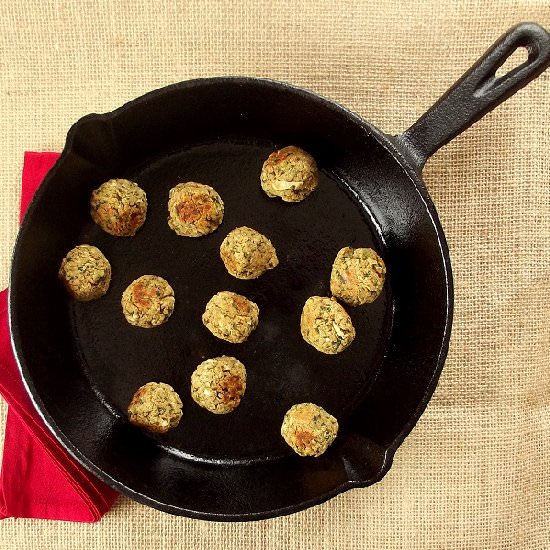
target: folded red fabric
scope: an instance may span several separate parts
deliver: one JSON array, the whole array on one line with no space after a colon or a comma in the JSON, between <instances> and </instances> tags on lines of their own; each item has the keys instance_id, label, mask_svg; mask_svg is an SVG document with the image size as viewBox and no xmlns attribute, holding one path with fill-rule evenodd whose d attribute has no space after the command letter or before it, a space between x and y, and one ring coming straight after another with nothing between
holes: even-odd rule
<instances>
[{"instance_id":1,"label":"folded red fabric","mask_svg":"<svg viewBox=\"0 0 550 550\"><path fill-rule=\"evenodd\" d=\"M7 290L0 294L0 392L9 405L5 434L2 468L0 475L0 518L13 517L52 519L81 522L96 522L110 509L118 494L86 470L63 449L48 429L36 411L23 385L12 350L7 315ZM36 189L59 157L57 153L32 153L25 153L22 183L21 208L21 219Z\"/></svg>"}]
</instances>

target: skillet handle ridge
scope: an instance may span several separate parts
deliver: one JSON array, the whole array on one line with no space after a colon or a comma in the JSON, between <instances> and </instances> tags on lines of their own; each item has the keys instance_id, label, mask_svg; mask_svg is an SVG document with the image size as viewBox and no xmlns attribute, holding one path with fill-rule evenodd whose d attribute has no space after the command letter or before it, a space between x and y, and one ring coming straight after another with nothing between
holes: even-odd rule
<instances>
[{"instance_id":1,"label":"skillet handle ridge","mask_svg":"<svg viewBox=\"0 0 550 550\"><path fill-rule=\"evenodd\" d=\"M487 51L437 102L408 129L402 134L396 137L397 141L411 153L417 167L420 171L428 158L440 148L541 74L550 64L550 34L541 26L535 23L520 23L501 36ZM526 48L528 55L527 60L504 75L497 77L496 72L517 48Z\"/></svg>"}]
</instances>

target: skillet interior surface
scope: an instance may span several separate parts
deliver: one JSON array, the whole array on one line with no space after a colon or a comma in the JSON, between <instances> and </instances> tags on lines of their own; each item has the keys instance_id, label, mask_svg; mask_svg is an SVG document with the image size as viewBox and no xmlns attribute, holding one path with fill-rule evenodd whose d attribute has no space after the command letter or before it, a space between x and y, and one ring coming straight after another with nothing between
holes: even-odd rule
<instances>
[{"instance_id":1,"label":"skillet interior surface","mask_svg":"<svg viewBox=\"0 0 550 550\"><path fill-rule=\"evenodd\" d=\"M38 193L23 223L14 256L10 300L11 333L24 378L41 413L66 447L91 470L118 489L146 503L169 512L214 519L257 519L291 512L323 500L350 486L371 484L385 473L397 446L413 426L431 394L447 348L452 286L446 249L432 203L413 173L393 158L399 154L381 134L341 108L314 95L277 83L247 79L217 79L188 82L151 93L108 115L91 115L75 125L69 134L64 153ZM358 332L354 343L340 355L325 356L303 342L298 324L303 303L311 295L329 295L330 268L338 249L347 246L372 246L382 255L389 270L384 292L374 304L348 309ZM126 177L139 183L149 198L147 223L134 238L116 238L102 232L89 218L90 192L111 177ZM238 410L228 415L212 415L191 401L189 378L199 361L224 354L238 357L248 368L247 392ZM267 197L259 186L259 172L269 152L288 144L300 145L315 157L320 167L320 187L302 203L290 204ZM175 183L192 180L215 186L225 203L225 221L215 233L198 239L179 238L166 224L168 191ZM281 419L292 403L314 401L339 418L341 429L337 442L320 459L299 459L286 447L279 434ZM66 251L82 242L99 246L114 267L108 295L92 303L75 303L67 297L55 274ZM181 425L164 436L148 436L126 422L124 412L135 389L150 380L168 382L181 394L184 405ZM255 281L240 281L228 276L219 257L219 245L229 230L241 225L253 227L272 239L281 264ZM218 290L232 290L248 296L260 306L260 325L245 344L237 345L217 340L201 325L201 314L208 299ZM128 284L143 273L164 276L176 291L176 311L165 325L148 330L130 326L121 313L120 296Z\"/></svg>"},{"instance_id":2,"label":"skillet interior surface","mask_svg":"<svg viewBox=\"0 0 550 550\"><path fill-rule=\"evenodd\" d=\"M343 422L365 395L386 348L391 312L388 285L380 298L368 307L349 309L358 335L353 346L335 356L321 354L304 342L299 331L301 308L310 295L330 296L329 283L331 264L342 246L368 246L380 250L380 242L369 228L367 212L350 208L348 195L335 180L323 173L318 191L302 203L291 205L268 198L259 186L259 175L263 161L278 144L257 145L215 142L168 156L139 169L121 175L139 183L149 196L148 222L134 238L122 239L110 236L88 219L78 241L96 245L110 258L114 276L107 297L90 303L69 303L74 338L77 342L86 373L101 399L118 411L124 411L137 388L151 380L168 382L184 399L183 420L180 427L159 438L164 444L199 460L262 460L291 452L278 433L284 413L294 404L309 401L320 404ZM181 181L199 181L213 186L221 195L225 205L225 219L218 231L203 238L181 238L167 226L167 199L170 188ZM190 376L196 366L207 358L223 355L235 356L247 366L247 393L241 404L232 414L214 415L196 405L190 397ZM255 280L243 281L229 276L219 256L220 243L230 230L243 224L268 235L277 250L280 266ZM128 324L121 313L120 298L128 283L144 274L158 274L168 280L176 293L176 308L168 323L147 331ZM262 321L245 344L231 344L216 338L202 325L201 316L210 297L221 289L241 293L258 304Z\"/></svg>"}]
</instances>

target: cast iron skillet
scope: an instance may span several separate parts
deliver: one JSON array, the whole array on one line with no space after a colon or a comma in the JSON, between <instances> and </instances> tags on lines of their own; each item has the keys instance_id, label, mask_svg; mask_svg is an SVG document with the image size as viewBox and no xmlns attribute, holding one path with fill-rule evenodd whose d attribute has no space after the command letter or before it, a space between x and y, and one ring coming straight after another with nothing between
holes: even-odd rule
<instances>
[{"instance_id":1,"label":"cast iron skillet","mask_svg":"<svg viewBox=\"0 0 550 550\"><path fill-rule=\"evenodd\" d=\"M40 188L22 224L14 253L9 304L13 343L25 383L42 417L70 453L109 485L143 503L171 513L216 520L251 520L291 513L323 501L345 490L377 482L388 470L396 450L422 413L435 387L449 344L453 297L449 252L433 205L420 177L423 165L431 154L542 72L550 64L550 35L536 24L521 24L504 35L421 119L399 137L388 136L336 104L304 90L271 81L245 78L223 78L188 81L152 92L108 114L86 116L70 130L63 154ZM345 245L375 247L387 262L388 276L384 294L372 305L348 309L359 334L350 348L337 356L323 356L302 341L298 330L301 308L308 295L329 295L329 270L337 251ZM115 238L104 233L90 220L88 202L91 191L112 176L137 180L150 197L147 223L134 238ZM213 415L193 404L189 394L189 376L200 360L222 354L235 355L248 369L247 395L238 409L230 415ZM179 238L166 226L167 193L176 182L194 180L214 185L226 203L226 218L217 232L200 239ZM266 197L258 185L261 166L268 153L287 144L299 145L316 157L322 174L319 189L301 204L287 204ZM317 402L338 418L342 427L336 443L319 459L298 458L278 435L283 414L292 404L305 401ZM78 242L97 245L113 263L113 282L107 296L85 304L69 300L56 276L61 257ZM226 274L218 254L219 244L229 230L240 225L250 225L270 237L278 251L280 266L255 281L239 281ZM126 422L124 411L135 389L151 379L171 383L184 398L184 415L180 426L164 436L149 436ZM208 297L222 288L241 292L260 304L260 326L245 345L232 345L215 339L199 320ZM132 327L122 318L120 294L133 279L147 272L165 277L176 290L176 309L168 324L149 330ZM518 46L528 48L528 60L501 78L494 76L497 69Z\"/></svg>"}]
</instances>

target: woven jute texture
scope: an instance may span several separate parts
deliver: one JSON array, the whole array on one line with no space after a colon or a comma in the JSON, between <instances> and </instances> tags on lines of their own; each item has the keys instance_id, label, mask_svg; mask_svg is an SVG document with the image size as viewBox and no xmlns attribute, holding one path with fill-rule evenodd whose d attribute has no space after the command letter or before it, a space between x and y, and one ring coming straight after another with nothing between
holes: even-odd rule
<instances>
[{"instance_id":1,"label":"woven jute texture","mask_svg":"<svg viewBox=\"0 0 550 550\"><path fill-rule=\"evenodd\" d=\"M392 470L378 486L349 492L324 504L292 516L246 524L218 524L169 516L122 498L98 525L83 525L32 520L6 520L0 523L1 550L155 549L160 548L219 549L499 549L544 550L550 548L550 306L550 75L549 71L436 154L423 172L447 235L453 262L456 288L456 311L450 352L438 388L421 421L397 453ZM189 78L232 74L270 77L303 86L339 102L386 131L397 133L408 127L505 30L521 20L534 20L550 28L549 0L425 0L229 1L30 1L0 0L0 284L7 285L11 250L15 237L23 150L61 150L68 127L86 113L108 111L149 90Z\"/></svg>"}]
</instances>

